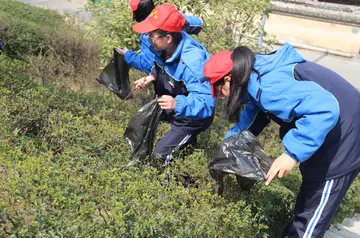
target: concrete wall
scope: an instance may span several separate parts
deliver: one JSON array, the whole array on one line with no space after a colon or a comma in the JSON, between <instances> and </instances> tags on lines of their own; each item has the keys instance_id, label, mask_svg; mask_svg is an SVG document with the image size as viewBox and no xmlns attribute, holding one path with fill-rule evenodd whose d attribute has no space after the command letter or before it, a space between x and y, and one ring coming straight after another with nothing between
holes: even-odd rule
<instances>
[{"instance_id":1,"label":"concrete wall","mask_svg":"<svg viewBox=\"0 0 360 238\"><path fill-rule=\"evenodd\" d=\"M296 16L289 16L276 13L272 13L266 22L265 29L268 33L273 34L280 40L320 47L358 55L360 50L360 26L354 26L338 23L325 22L325 21L309 19Z\"/></svg>"}]
</instances>

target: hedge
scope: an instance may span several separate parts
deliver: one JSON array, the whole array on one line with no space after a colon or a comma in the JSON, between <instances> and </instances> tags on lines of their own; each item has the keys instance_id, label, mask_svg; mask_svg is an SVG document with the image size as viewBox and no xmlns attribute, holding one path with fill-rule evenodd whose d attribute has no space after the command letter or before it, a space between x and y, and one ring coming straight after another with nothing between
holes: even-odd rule
<instances>
[{"instance_id":1,"label":"hedge","mask_svg":"<svg viewBox=\"0 0 360 238\"><path fill-rule=\"evenodd\" d=\"M0 236L11 235L21 237L43 236L114 237L260 237L277 237L291 217L296 195L300 184L300 175L296 170L281 180L277 180L269 187L260 182L248 192L242 192L233 177L227 177L224 198L211 193L213 184L208 173L208 161L211 150L223 136L228 124L217 116L208 134L201 135L198 149L191 155L176 162L169 172L173 175L181 173L189 173L196 183L185 188L181 182L165 183L165 172L149 165L138 168L127 168L126 165L131 159L127 143L122 136L128 120L140 106L134 101L124 102L96 94L82 94L52 85L42 86L25 74L27 64L1 56L0 61L0 151ZM338 214L339 219L359 211L359 180L358 178L349 191L347 198ZM276 156L281 152L275 126L271 126L259 139L268 141L267 153ZM158 138L165 132L167 125L160 125Z\"/></svg>"},{"instance_id":2,"label":"hedge","mask_svg":"<svg viewBox=\"0 0 360 238\"><path fill-rule=\"evenodd\" d=\"M3 0L0 6L0 39L3 43L3 52L11 57L27 61L32 71L31 73L44 83L52 82L64 85L75 84L79 87L92 83L99 71L100 64L99 55L99 46L97 42L92 40L87 40L84 38L85 32L82 25L73 24L73 21L68 21L54 10L48 10L32 6L12 0Z\"/></svg>"},{"instance_id":3,"label":"hedge","mask_svg":"<svg viewBox=\"0 0 360 238\"><path fill-rule=\"evenodd\" d=\"M226 177L224 197L212 194L213 183L208 172L208 164L212 151L230 126L221 116L221 102L211 129L200 135L199 144L195 152L188 156L181 156L166 170L148 165L129 168L125 165L132 159L126 140L122 137L128 121L142 104L150 99L146 93L136 95L135 99L123 102L111 96L97 93L77 93L70 89L77 76L94 82L94 75L85 73L97 65L99 48L96 44L84 39L83 29L69 25L55 12L32 7L9 0L4 0L0 8L0 38L5 40L5 54L0 55L0 236L31 237L210 237L278 237L292 216L295 200L301 181L300 173L295 170L281 180L275 180L270 187L258 182L248 193L240 190L233 176ZM333 222L338 222L360 211L359 176L348 192ZM259 137L269 155L278 156L282 150L277 125L271 125ZM179 174L189 174L195 182L187 186L182 184ZM160 124L156 141L167 131L169 125ZM50 76L54 78L50 82L62 83L63 87L52 84L44 84ZM170 184L165 182L166 172L174 178ZM218 46L214 45L213 49L224 47L222 40ZM44 24L48 19L56 28ZM259 1L262 7L267 1ZM249 12L260 11L249 8ZM17 12L24 14L22 18ZM49 49L51 53L45 54Z\"/></svg>"}]
</instances>

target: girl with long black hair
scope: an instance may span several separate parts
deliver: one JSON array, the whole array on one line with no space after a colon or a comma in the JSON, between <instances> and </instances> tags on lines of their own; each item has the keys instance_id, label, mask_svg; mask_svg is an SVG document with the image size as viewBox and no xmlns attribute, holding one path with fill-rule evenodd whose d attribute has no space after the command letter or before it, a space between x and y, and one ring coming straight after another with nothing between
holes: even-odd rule
<instances>
[{"instance_id":1,"label":"girl with long black hair","mask_svg":"<svg viewBox=\"0 0 360 238\"><path fill-rule=\"evenodd\" d=\"M257 136L272 120L280 125L280 133L284 151L273 163L266 177L266 185L269 185L276 175L281 178L289 172L299 163L303 180L296 202L294 216L284 232L284 237L322 237L326 230L334 213L345 195L349 187L358 174L360 169L360 100L360 93L343 78L331 70L306 60L289 44L285 44L275 52L266 55L256 54L245 46L235 48L233 52L227 51L220 52L211 57L204 67L204 74L211 83L213 96L220 95L228 98L227 115L229 119L236 122L235 126L228 131L226 138L246 128ZM242 111L242 104L246 104Z\"/></svg>"}]
</instances>

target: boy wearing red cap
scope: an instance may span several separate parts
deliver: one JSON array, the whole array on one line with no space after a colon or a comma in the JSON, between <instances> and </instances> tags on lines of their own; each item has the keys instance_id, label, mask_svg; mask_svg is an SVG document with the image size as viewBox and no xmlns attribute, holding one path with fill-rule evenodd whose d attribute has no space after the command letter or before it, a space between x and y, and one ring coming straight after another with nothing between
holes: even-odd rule
<instances>
[{"instance_id":1,"label":"boy wearing red cap","mask_svg":"<svg viewBox=\"0 0 360 238\"><path fill-rule=\"evenodd\" d=\"M147 73L151 72L151 69L154 65L154 53L150 50L151 44L148 39L147 35L141 33L140 38L140 52L135 52L126 48L122 49L118 48L115 48L118 53L124 55L125 60L128 65L141 71ZM133 19L137 22L141 22L146 19L155 7L153 0L130 0L130 7L132 11L133 15ZM190 34L198 34L202 29L202 23L198 16L189 16L182 13L185 19L185 23L182 30Z\"/></svg>"},{"instance_id":2,"label":"boy wearing red cap","mask_svg":"<svg viewBox=\"0 0 360 238\"><path fill-rule=\"evenodd\" d=\"M280 125L280 134L285 152L274 161L268 173L266 184L269 185L275 176L282 178L299 163L303 180L296 202L293 220L289 224L284 231L284 237L323 237L333 215L343 199L349 187L360 171L360 149L358 145L360 138L360 93L344 79L331 70L311 62L306 61L291 45L285 44L276 51L267 55L255 54L247 47L238 47L232 52L228 51L220 52L211 57L204 67L204 73L212 85L213 95L220 94L228 98L227 117L238 122L228 131L226 138L245 129L250 130L254 135L258 135L268 124L272 120ZM245 108L241 111L241 104L246 104Z\"/></svg>"},{"instance_id":3,"label":"boy wearing red cap","mask_svg":"<svg viewBox=\"0 0 360 238\"><path fill-rule=\"evenodd\" d=\"M200 80L203 76L203 67L209 56L205 48L182 30L185 23L185 19L179 11L171 4L162 4L154 9L147 19L135 25L133 28L137 33L147 33L155 56L155 64L150 75L139 80L135 81L136 88L143 88L153 82L155 89L155 93L159 97L158 102L163 112L164 119L171 123L171 129L159 142L154 150L153 157L158 158L171 160L173 153L177 150L196 143L196 136L210 126L213 116L215 101L212 97L209 83L202 84Z\"/></svg>"}]
</instances>

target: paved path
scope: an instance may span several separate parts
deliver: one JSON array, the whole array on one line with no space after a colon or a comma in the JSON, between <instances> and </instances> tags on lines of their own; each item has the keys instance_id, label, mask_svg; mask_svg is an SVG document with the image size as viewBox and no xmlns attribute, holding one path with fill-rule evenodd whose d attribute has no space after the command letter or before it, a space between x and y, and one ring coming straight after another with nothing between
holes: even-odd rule
<instances>
[{"instance_id":1,"label":"paved path","mask_svg":"<svg viewBox=\"0 0 360 238\"><path fill-rule=\"evenodd\" d=\"M331 69L336 72L347 80L353 85L360 90L360 55L356 56L352 58L347 58L331 55L324 53L306 50L299 49L299 51L306 60L312 61Z\"/></svg>"},{"instance_id":2,"label":"paved path","mask_svg":"<svg viewBox=\"0 0 360 238\"><path fill-rule=\"evenodd\" d=\"M327 231L324 237L325 238L360 238L360 215L358 214L353 217L354 218L348 219L350 218L345 219L343 223L337 227L339 228L337 229L334 227Z\"/></svg>"}]
</instances>

